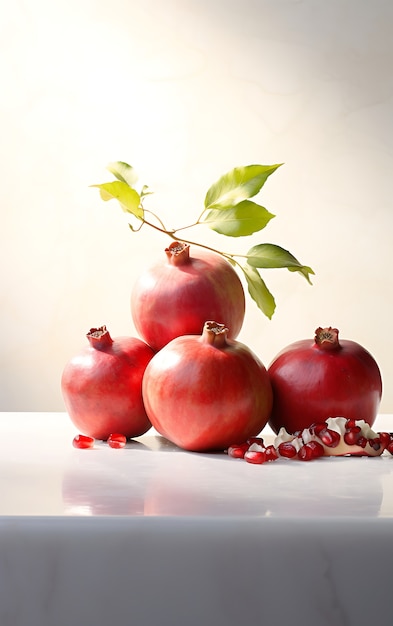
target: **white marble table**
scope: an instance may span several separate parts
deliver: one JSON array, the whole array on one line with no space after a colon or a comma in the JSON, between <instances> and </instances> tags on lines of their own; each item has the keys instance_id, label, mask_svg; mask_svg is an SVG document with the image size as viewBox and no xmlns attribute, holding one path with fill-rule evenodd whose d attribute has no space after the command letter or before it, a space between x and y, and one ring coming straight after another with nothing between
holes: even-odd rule
<instances>
[{"instance_id":1,"label":"white marble table","mask_svg":"<svg viewBox=\"0 0 393 626\"><path fill-rule=\"evenodd\" d=\"M186 453L174 447L152 431L118 451L100 442L91 450L75 450L71 440L77 432L65 413L1 413L0 422L0 626L110 626L119 624L184 626L256 624L322 626L365 626L372 623L391 624L393 611L393 457L386 453L380 458L326 458L307 463L282 459L259 467L221 454ZM374 429L393 431L393 415L380 416Z\"/></svg>"}]
</instances>

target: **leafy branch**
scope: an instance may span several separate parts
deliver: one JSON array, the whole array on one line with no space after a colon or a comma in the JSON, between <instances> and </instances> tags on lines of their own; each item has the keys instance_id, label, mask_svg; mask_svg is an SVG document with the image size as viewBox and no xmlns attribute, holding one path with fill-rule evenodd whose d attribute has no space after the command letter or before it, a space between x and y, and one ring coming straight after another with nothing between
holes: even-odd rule
<instances>
[{"instance_id":1,"label":"leafy branch","mask_svg":"<svg viewBox=\"0 0 393 626\"><path fill-rule=\"evenodd\" d=\"M260 274L259 269L282 268L302 274L311 285L310 275L315 274L311 268L302 264L287 250L274 244L264 243L251 247L246 254L224 252L203 244L183 238L179 233L199 225L205 225L220 234L232 237L246 237L265 228L274 215L261 205L249 199L258 194L269 176L283 164L265 165L252 165L237 167L225 174L208 189L205 197L203 210L195 222L189 225L169 230L158 215L143 206L145 197L152 193L145 184L138 193L136 186L138 178L133 167L123 162L109 163L107 169L115 176L115 181L91 186L99 189L101 197L105 202L115 198L119 202L123 211L135 218L137 226L129 224L131 231L136 232L146 225L166 235L174 240L203 248L219 254L243 272L250 295L264 314L271 319L276 306L275 301Z\"/></svg>"}]
</instances>

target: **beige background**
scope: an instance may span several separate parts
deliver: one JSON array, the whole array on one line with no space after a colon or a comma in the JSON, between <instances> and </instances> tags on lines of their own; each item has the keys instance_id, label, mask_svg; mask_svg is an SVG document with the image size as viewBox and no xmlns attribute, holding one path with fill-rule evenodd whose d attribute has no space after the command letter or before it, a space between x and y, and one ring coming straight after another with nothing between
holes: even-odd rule
<instances>
[{"instance_id":1,"label":"beige background","mask_svg":"<svg viewBox=\"0 0 393 626\"><path fill-rule=\"evenodd\" d=\"M21 0L11 3L0 0L2 18L0 23L1 305L2 338L0 390L0 410L64 410L59 381L65 362L85 344L85 334L91 326L106 324L113 336L135 333L128 306L131 287L142 268L161 255L168 240L146 230L134 235L129 231L123 214L115 203L104 203L89 185L111 179L104 166L113 159L130 162L156 193L148 202L172 227L189 223L200 213L206 190L220 175L235 166L253 163L286 163L268 181L258 199L277 217L259 234L246 241L224 238L199 227L192 235L228 251L246 251L253 243L272 242L284 246L316 271L313 288L301 277L283 270L266 272L264 278L277 299L277 312L269 322L250 299L241 339L267 364L282 347L295 340L312 336L317 325L337 325L343 338L356 340L370 350L381 367L385 386L381 412L393 413L393 371L391 325L392 292L393 40L393 4L388 0L262 0L258 1L176 0L58 0Z\"/></svg>"}]
</instances>

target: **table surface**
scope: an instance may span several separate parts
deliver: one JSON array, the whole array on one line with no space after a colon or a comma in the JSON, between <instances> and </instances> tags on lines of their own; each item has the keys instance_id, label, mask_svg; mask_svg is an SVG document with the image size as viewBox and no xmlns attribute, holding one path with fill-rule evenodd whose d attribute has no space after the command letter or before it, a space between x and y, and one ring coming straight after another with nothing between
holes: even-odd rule
<instances>
[{"instance_id":1,"label":"table surface","mask_svg":"<svg viewBox=\"0 0 393 626\"><path fill-rule=\"evenodd\" d=\"M321 626L366 626L376 621L391 624L391 586L393 578L393 456L388 454L375 458L324 458L308 462L281 459L259 466L222 454L202 454L182 451L152 431L119 450L99 441L91 450L76 450L72 445L75 429L66 413L1 413L0 426L0 626L102 626L126 624L150 626L164 622L173 626L212 624L219 626L236 626L243 622L281 626L288 623ZM392 430L393 416L379 416L375 430ZM273 435L265 430L266 440Z\"/></svg>"},{"instance_id":2,"label":"table surface","mask_svg":"<svg viewBox=\"0 0 393 626\"><path fill-rule=\"evenodd\" d=\"M151 430L143 436L127 443L124 449L113 449L103 442L96 442L92 450L77 450L71 444L77 432L66 413L11 413L0 413L1 438L0 443L0 516L57 516L64 517L96 516L146 516L267 518L364 518L368 520L393 517L393 458L388 452L377 458L332 457L306 462L283 459L261 465L253 465L220 453L212 454L192 453L181 450ZM380 415L374 425L374 430L393 431L393 415ZM268 428L262 433L268 443L274 435Z\"/></svg>"}]
</instances>

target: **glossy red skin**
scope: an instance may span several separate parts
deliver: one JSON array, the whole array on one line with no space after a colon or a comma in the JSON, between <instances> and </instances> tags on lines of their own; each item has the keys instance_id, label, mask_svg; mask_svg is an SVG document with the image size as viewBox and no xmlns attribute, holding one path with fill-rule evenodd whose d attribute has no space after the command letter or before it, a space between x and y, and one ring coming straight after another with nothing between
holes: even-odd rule
<instances>
[{"instance_id":1,"label":"glossy red skin","mask_svg":"<svg viewBox=\"0 0 393 626\"><path fill-rule=\"evenodd\" d=\"M268 374L263 364L244 344L228 339L225 348L217 348L204 342L200 336L183 336L173 340L153 357L146 369L142 387L145 406L151 422L158 432L183 449L198 452L205 451L224 450L235 442L244 442L248 437L257 435L267 423L272 405L272 393Z\"/></svg>"},{"instance_id":2,"label":"glossy red skin","mask_svg":"<svg viewBox=\"0 0 393 626\"><path fill-rule=\"evenodd\" d=\"M165 259L145 271L135 283L131 296L131 312L135 327L138 333L156 352L173 339L183 335L201 335L205 320L215 320L229 328L229 337L235 339L241 330L245 313L245 299L244 292L240 279L230 263L217 254L198 251L192 252L188 263L181 265L173 265Z\"/></svg>"},{"instance_id":3,"label":"glossy red skin","mask_svg":"<svg viewBox=\"0 0 393 626\"><path fill-rule=\"evenodd\" d=\"M151 348L142 340L132 337L119 337L103 350L88 346L68 362L63 371L61 384L64 401L69 416L79 432L105 441L111 433L122 433L128 438L136 437L145 433L151 426L144 407L142 397L142 380L145 369L154 354Z\"/></svg>"},{"instance_id":4,"label":"glossy red skin","mask_svg":"<svg viewBox=\"0 0 393 626\"><path fill-rule=\"evenodd\" d=\"M379 368L372 355L359 344L349 340L341 340L338 350L323 350L312 340L301 340L290 345L279 353L268 368L273 390L273 408L269 424L276 433L283 425L290 434L308 427L313 423L324 421L329 417L345 417L349 419L365 420L371 427L376 418L382 394L382 382Z\"/></svg>"}]
</instances>

